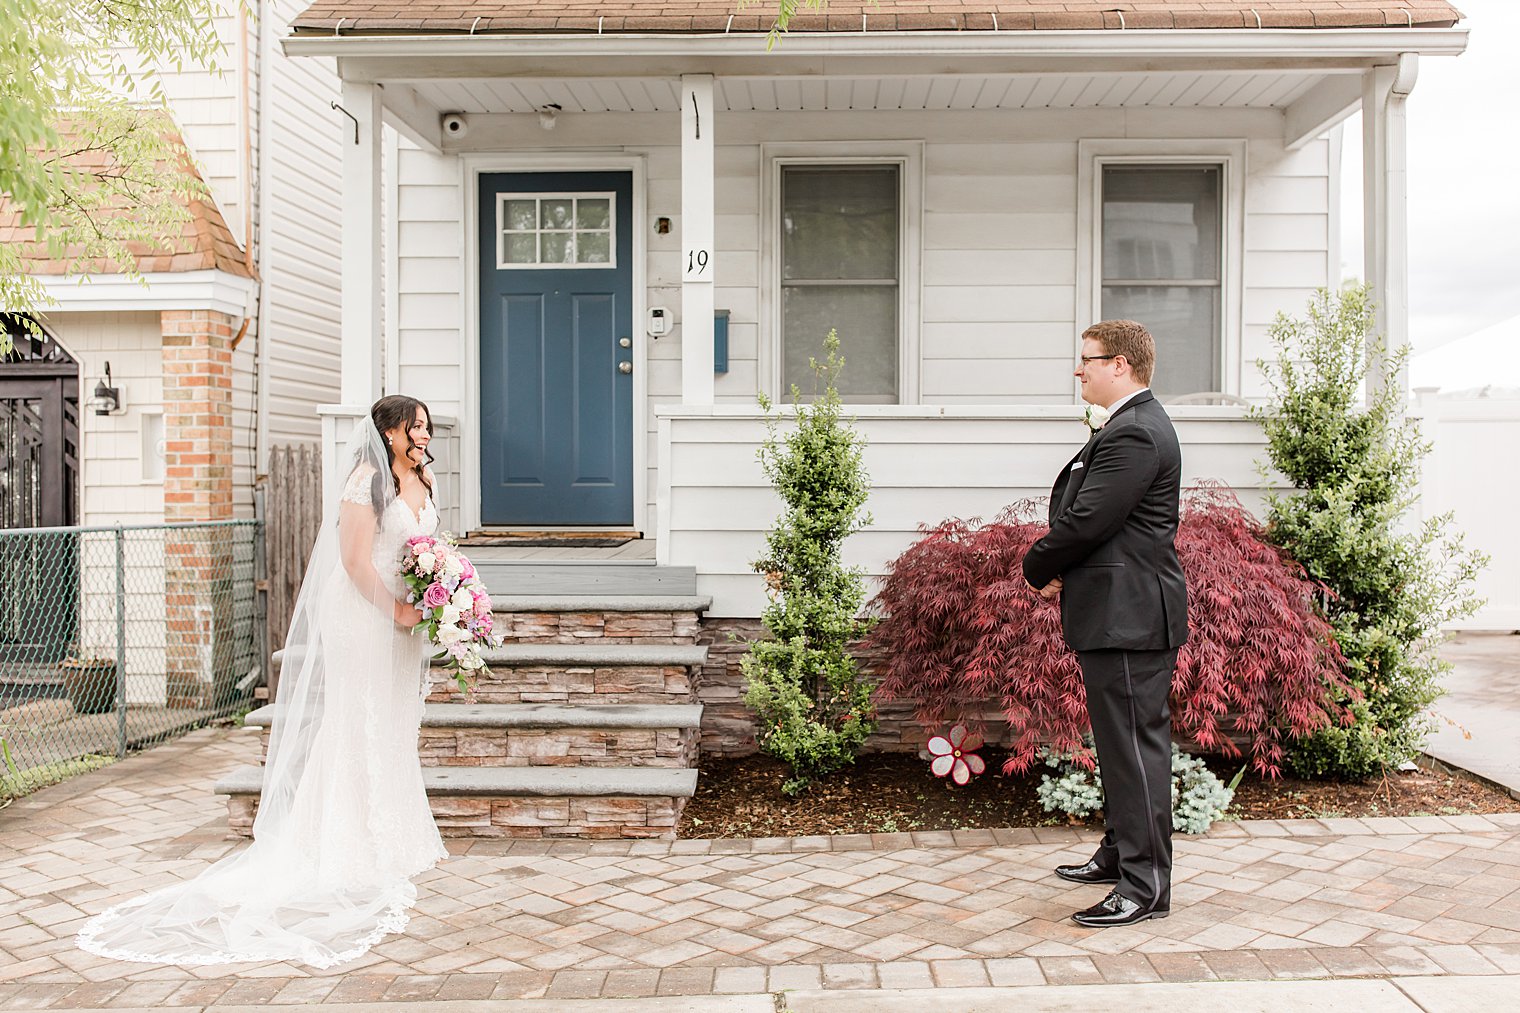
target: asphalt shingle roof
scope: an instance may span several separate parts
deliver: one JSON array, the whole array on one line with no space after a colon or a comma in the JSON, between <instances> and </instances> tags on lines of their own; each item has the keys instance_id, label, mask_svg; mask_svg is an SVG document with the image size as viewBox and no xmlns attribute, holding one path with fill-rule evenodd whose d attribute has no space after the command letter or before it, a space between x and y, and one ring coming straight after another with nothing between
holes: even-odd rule
<instances>
[{"instance_id":1,"label":"asphalt shingle roof","mask_svg":"<svg viewBox=\"0 0 1520 1013\"><path fill-rule=\"evenodd\" d=\"M1290 28L1294 29L1450 27L1463 17L1452 4L1427 0L1113 0L955 0L852 2L829 2L823 13L804 12L792 21L793 32L979 31ZM738 0L626 0L620 4L596 0L562 0L549 6L538 0L318 0L291 23L296 33L333 32L428 34L454 32L525 34L548 33L751 33L771 30L775 1L760 0L741 9Z\"/></svg>"}]
</instances>

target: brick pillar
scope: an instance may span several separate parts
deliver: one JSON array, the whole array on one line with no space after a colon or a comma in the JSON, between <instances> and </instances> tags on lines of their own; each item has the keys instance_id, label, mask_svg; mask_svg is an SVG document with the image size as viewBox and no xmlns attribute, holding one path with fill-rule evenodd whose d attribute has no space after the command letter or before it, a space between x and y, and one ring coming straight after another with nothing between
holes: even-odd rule
<instances>
[{"instance_id":1,"label":"brick pillar","mask_svg":"<svg viewBox=\"0 0 1520 1013\"><path fill-rule=\"evenodd\" d=\"M232 318L210 310L164 311L161 315L165 457L164 508L167 529L164 546L166 620L166 701L170 707L204 708L213 706L224 687L238 676L231 671L232 627L232 533L226 528L175 528L176 523L231 520L233 511L232 426Z\"/></svg>"}]
</instances>

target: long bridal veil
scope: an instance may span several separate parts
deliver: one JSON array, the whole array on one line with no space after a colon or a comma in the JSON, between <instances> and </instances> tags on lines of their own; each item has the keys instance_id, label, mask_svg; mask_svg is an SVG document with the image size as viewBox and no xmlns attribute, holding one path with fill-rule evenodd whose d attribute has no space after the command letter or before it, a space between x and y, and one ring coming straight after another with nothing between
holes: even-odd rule
<instances>
[{"instance_id":1,"label":"long bridal veil","mask_svg":"<svg viewBox=\"0 0 1520 1013\"><path fill-rule=\"evenodd\" d=\"M413 678L419 714L422 672L395 672L422 655L397 648L407 642L390 614L394 598L371 565L370 554L395 498L386 446L368 416L358 422L344 461L328 481L344 485L327 490L328 509L300 590L284 651L252 845L219 861L191 879L121 904L89 920L77 936L82 949L111 958L159 963L194 964L286 960L324 968L359 956L386 934L404 929L417 894L409 877L421 870L387 858L389 799L375 797L388 789L374 725L385 718L365 696L368 680Z\"/></svg>"}]
</instances>

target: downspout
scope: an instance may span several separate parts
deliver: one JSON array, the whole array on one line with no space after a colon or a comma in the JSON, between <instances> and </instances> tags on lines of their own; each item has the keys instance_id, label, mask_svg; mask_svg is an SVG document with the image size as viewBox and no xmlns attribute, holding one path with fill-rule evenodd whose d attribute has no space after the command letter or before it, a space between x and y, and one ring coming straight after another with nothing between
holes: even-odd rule
<instances>
[{"instance_id":1,"label":"downspout","mask_svg":"<svg viewBox=\"0 0 1520 1013\"><path fill-rule=\"evenodd\" d=\"M256 263L259 279L257 289L255 375L255 476L264 471L268 455L267 416L269 380L268 299L270 274L271 160L269 95L272 91L273 61L273 0L256 0L260 74L259 85L255 98L258 123L257 180L257 248Z\"/></svg>"}]
</instances>

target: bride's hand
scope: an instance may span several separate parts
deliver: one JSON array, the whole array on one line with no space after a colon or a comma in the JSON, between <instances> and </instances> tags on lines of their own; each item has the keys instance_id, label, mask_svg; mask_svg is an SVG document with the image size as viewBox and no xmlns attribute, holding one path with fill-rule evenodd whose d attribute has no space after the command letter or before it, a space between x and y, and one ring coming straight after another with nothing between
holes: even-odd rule
<instances>
[{"instance_id":1,"label":"bride's hand","mask_svg":"<svg viewBox=\"0 0 1520 1013\"><path fill-rule=\"evenodd\" d=\"M397 600L393 609L393 620L397 625L409 630L413 629L423 620L423 613L412 604Z\"/></svg>"}]
</instances>

